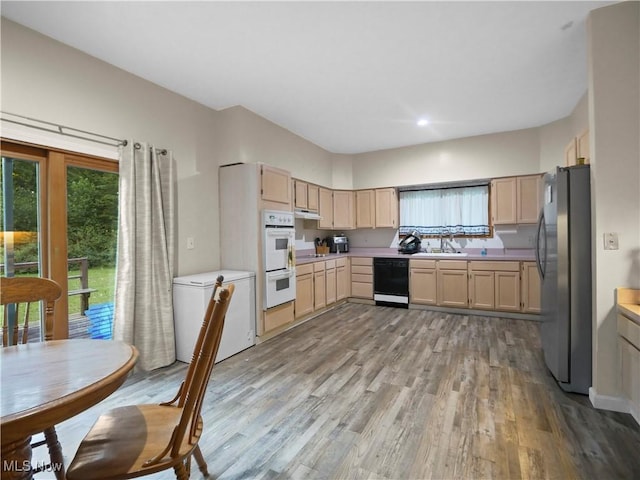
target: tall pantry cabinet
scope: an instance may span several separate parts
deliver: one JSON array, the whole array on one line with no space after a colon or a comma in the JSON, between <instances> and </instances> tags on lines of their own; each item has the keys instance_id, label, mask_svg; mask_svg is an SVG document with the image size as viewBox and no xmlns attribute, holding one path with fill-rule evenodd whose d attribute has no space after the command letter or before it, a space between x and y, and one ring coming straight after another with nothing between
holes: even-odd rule
<instances>
[{"instance_id":1,"label":"tall pantry cabinet","mask_svg":"<svg viewBox=\"0 0 640 480\"><path fill-rule=\"evenodd\" d=\"M262 209L292 211L292 186L290 172L263 164L235 164L221 166L219 171L220 235L221 269L252 271L256 273L256 333L259 337L270 330L294 320L293 301L265 311L263 307L264 282L263 251L261 216Z\"/></svg>"}]
</instances>

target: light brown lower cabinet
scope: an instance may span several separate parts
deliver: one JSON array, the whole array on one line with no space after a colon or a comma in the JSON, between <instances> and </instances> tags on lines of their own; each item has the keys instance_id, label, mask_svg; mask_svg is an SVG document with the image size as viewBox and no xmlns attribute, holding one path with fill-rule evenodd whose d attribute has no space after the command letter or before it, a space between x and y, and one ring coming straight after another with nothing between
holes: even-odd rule
<instances>
[{"instance_id":1,"label":"light brown lower cabinet","mask_svg":"<svg viewBox=\"0 0 640 480\"><path fill-rule=\"evenodd\" d=\"M373 259L370 257L351 257L351 296L358 298L373 299Z\"/></svg>"},{"instance_id":2,"label":"light brown lower cabinet","mask_svg":"<svg viewBox=\"0 0 640 480\"><path fill-rule=\"evenodd\" d=\"M314 310L318 310L326 306L326 287L325 262L313 262L314 274Z\"/></svg>"},{"instance_id":3,"label":"light brown lower cabinet","mask_svg":"<svg viewBox=\"0 0 640 480\"><path fill-rule=\"evenodd\" d=\"M520 269L520 262L516 261L471 261L467 263L469 268L469 306L473 309L519 312L521 308Z\"/></svg>"},{"instance_id":4,"label":"light brown lower cabinet","mask_svg":"<svg viewBox=\"0 0 640 480\"><path fill-rule=\"evenodd\" d=\"M640 422L640 325L637 307L640 303L640 290L627 288L617 288L615 292L617 308L618 357L620 368L619 379L622 396L629 402L630 412L639 424Z\"/></svg>"},{"instance_id":5,"label":"light brown lower cabinet","mask_svg":"<svg viewBox=\"0 0 640 480\"><path fill-rule=\"evenodd\" d=\"M325 276L326 282L325 305L327 306L331 305L336 302L337 295L336 288L336 260L327 260L325 263Z\"/></svg>"},{"instance_id":6,"label":"light brown lower cabinet","mask_svg":"<svg viewBox=\"0 0 640 480\"><path fill-rule=\"evenodd\" d=\"M540 313L541 309L541 287L539 274L535 262L522 262L521 278L522 280L522 296L521 300L522 304L522 311L526 313Z\"/></svg>"},{"instance_id":7,"label":"light brown lower cabinet","mask_svg":"<svg viewBox=\"0 0 640 480\"><path fill-rule=\"evenodd\" d=\"M519 312L521 308L520 299L520 274L518 262L501 262L504 263L514 263L517 271L495 271L495 310L500 311L504 311Z\"/></svg>"},{"instance_id":8,"label":"light brown lower cabinet","mask_svg":"<svg viewBox=\"0 0 640 480\"><path fill-rule=\"evenodd\" d=\"M469 275L469 306L473 309L495 310L495 274L491 271L484 271L470 270Z\"/></svg>"},{"instance_id":9,"label":"light brown lower cabinet","mask_svg":"<svg viewBox=\"0 0 640 480\"><path fill-rule=\"evenodd\" d=\"M437 281L436 260L410 260L410 277L409 281L410 293L410 303L425 305L437 305Z\"/></svg>"},{"instance_id":10,"label":"light brown lower cabinet","mask_svg":"<svg viewBox=\"0 0 640 480\"><path fill-rule=\"evenodd\" d=\"M292 322L294 321L294 302L287 302L287 303L274 307L264 311L264 317L265 333Z\"/></svg>"},{"instance_id":11,"label":"light brown lower cabinet","mask_svg":"<svg viewBox=\"0 0 640 480\"><path fill-rule=\"evenodd\" d=\"M296 267L296 289L295 312L295 319L300 318L313 312L314 308L314 289L313 266L312 264L307 264Z\"/></svg>"},{"instance_id":12,"label":"light brown lower cabinet","mask_svg":"<svg viewBox=\"0 0 640 480\"><path fill-rule=\"evenodd\" d=\"M350 284L349 280L350 274L350 270L348 264L347 258L344 257L336 260L336 301L340 301L345 299L350 296Z\"/></svg>"},{"instance_id":13,"label":"light brown lower cabinet","mask_svg":"<svg viewBox=\"0 0 640 480\"><path fill-rule=\"evenodd\" d=\"M447 260L439 260L437 263L437 305L442 306L464 308L468 308L468 286L467 261Z\"/></svg>"},{"instance_id":14,"label":"light brown lower cabinet","mask_svg":"<svg viewBox=\"0 0 640 480\"><path fill-rule=\"evenodd\" d=\"M299 265L296 269L296 287L295 318L298 319L329 306L350 296L348 261L346 257Z\"/></svg>"}]
</instances>

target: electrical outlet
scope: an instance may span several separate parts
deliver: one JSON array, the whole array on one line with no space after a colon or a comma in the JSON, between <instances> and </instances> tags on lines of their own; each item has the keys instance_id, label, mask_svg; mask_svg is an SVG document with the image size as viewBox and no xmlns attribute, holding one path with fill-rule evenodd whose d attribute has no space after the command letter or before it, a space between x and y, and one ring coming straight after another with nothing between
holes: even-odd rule
<instances>
[{"instance_id":1,"label":"electrical outlet","mask_svg":"<svg viewBox=\"0 0 640 480\"><path fill-rule=\"evenodd\" d=\"M194 239L193 237L189 237L186 239L187 249L194 249Z\"/></svg>"},{"instance_id":2,"label":"electrical outlet","mask_svg":"<svg viewBox=\"0 0 640 480\"><path fill-rule=\"evenodd\" d=\"M604 249L607 250L618 250L619 246L618 241L618 237L617 233L613 232L609 233L604 233L603 238L604 236Z\"/></svg>"}]
</instances>

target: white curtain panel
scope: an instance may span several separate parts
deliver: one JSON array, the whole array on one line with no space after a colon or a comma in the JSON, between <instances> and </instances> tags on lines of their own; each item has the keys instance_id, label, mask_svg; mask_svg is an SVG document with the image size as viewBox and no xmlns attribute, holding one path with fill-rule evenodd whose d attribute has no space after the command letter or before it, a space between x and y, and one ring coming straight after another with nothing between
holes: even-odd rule
<instances>
[{"instance_id":1,"label":"white curtain panel","mask_svg":"<svg viewBox=\"0 0 640 480\"><path fill-rule=\"evenodd\" d=\"M150 144L132 141L120 149L119 186L119 221L114 326L114 338L136 346L140 353L138 367L143 370L150 370L171 364L175 361L175 342L172 301L172 288L174 257L174 206L175 170L172 152L158 150Z\"/></svg>"},{"instance_id":2,"label":"white curtain panel","mask_svg":"<svg viewBox=\"0 0 640 480\"><path fill-rule=\"evenodd\" d=\"M421 234L429 235L450 234L463 235L485 234L489 233L488 204L488 186L472 186L458 188L406 191L400 192L400 234L410 233L414 230Z\"/></svg>"}]
</instances>

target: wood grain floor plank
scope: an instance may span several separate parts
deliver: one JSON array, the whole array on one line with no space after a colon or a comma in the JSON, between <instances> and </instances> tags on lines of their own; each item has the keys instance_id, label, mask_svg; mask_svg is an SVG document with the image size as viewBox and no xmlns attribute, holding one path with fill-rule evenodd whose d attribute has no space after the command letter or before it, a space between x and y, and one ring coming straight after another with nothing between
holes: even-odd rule
<instances>
[{"instance_id":1,"label":"wood grain floor plank","mask_svg":"<svg viewBox=\"0 0 640 480\"><path fill-rule=\"evenodd\" d=\"M347 303L215 365L202 413L205 425L201 448L213 479L425 480L430 479L640 479L640 428L629 415L595 410L586 396L563 393L547 371L542 355L538 322L474 315L459 315L423 310L407 310ZM101 412L121 404L165 401L172 397L184 376L186 365L180 363L148 373L137 372L124 386L100 404L57 427L66 461L70 461L80 439ZM148 478L162 480L173 477L159 473ZM192 478L200 478L199 470L193 469Z\"/></svg>"}]
</instances>

